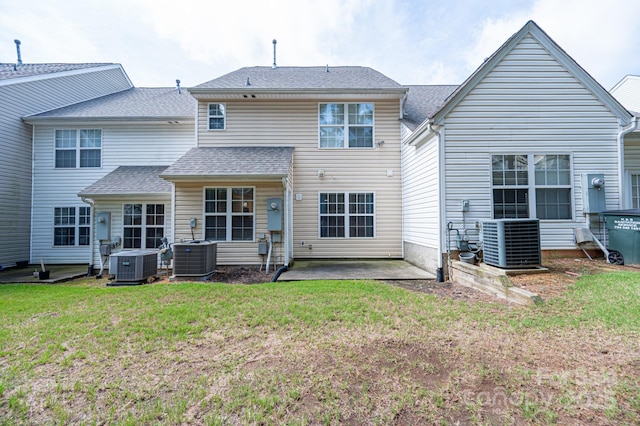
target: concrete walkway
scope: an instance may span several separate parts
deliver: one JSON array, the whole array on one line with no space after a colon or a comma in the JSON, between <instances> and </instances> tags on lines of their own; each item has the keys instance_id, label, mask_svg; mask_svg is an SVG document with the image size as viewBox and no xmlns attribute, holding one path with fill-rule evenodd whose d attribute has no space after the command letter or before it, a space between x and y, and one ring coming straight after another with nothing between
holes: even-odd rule
<instances>
[{"instance_id":1,"label":"concrete walkway","mask_svg":"<svg viewBox=\"0 0 640 426\"><path fill-rule=\"evenodd\" d=\"M319 280L338 279L362 279L385 280L414 280L418 279L429 280L436 280L434 275L407 262L400 260L316 260L304 261L296 260L293 265L288 271L281 274L277 281Z\"/></svg>"}]
</instances>

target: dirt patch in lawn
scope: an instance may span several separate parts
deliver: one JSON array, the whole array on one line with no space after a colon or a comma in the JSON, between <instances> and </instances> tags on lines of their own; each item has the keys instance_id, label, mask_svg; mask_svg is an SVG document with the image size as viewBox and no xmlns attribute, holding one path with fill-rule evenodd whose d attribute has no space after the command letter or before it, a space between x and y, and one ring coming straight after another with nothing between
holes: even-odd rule
<instances>
[{"instance_id":1,"label":"dirt patch in lawn","mask_svg":"<svg viewBox=\"0 0 640 426\"><path fill-rule=\"evenodd\" d=\"M634 267L608 264L604 259L568 258L545 259L543 266L549 271L545 272L510 275L510 279L513 285L522 288L539 295L545 300L557 297L565 292L579 278L586 275L626 270L640 272L640 268ZM382 282L416 292L431 294L441 297L472 302L497 302L505 304L515 304L508 301L450 281L440 283L433 280L384 280ZM212 282L235 284L257 284L270 282L274 272L266 274L265 270L255 267L229 266L220 266L210 280ZM156 282L168 282L166 278Z\"/></svg>"}]
</instances>

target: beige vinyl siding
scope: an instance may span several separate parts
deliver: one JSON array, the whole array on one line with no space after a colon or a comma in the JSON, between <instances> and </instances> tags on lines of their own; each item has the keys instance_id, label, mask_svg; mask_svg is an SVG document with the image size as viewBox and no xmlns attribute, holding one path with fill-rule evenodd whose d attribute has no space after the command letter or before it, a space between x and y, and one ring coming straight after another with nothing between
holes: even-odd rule
<instances>
[{"instance_id":1,"label":"beige vinyl siding","mask_svg":"<svg viewBox=\"0 0 640 426\"><path fill-rule=\"evenodd\" d=\"M475 222L492 218L491 193L491 154L571 154L573 167L573 220L541 221L542 249L575 249L573 227L584 226L585 218L582 212L582 198L581 177L583 173L605 173L608 208L617 208L618 183L617 178L617 119L603 104L559 63L532 37L527 36L446 116L446 144L445 149L447 222L452 221L457 228L475 229ZM470 211L463 215L460 203L465 199L470 201Z\"/></svg>"},{"instance_id":2,"label":"beige vinyl siding","mask_svg":"<svg viewBox=\"0 0 640 426\"><path fill-rule=\"evenodd\" d=\"M187 183L175 182L175 202L177 207L175 215L175 242L193 239L189 223L191 218L197 218L197 226L194 230L194 238L199 239L204 239L204 188L235 187L255 187L255 232L254 241L232 242L218 242L217 251L217 263L221 265L258 265L265 261L258 253L258 234L269 235L267 228L267 198L284 198L284 190L280 181L267 183L263 182L213 181L209 182L193 182ZM284 253L283 243L276 243L272 259L281 265Z\"/></svg>"},{"instance_id":3,"label":"beige vinyl siding","mask_svg":"<svg viewBox=\"0 0 640 426\"><path fill-rule=\"evenodd\" d=\"M397 99L380 101L352 100L323 100L322 103L373 102L375 107L374 141L385 141L381 148L341 149L318 149L318 101L308 100L225 100L227 114L226 131L208 131L207 126L207 104L218 100L200 100L198 112L199 146L295 146L293 174L293 258L373 258L402 257L402 227L400 145L399 103ZM375 192L375 238L331 239L319 239L318 194L322 192L348 192ZM318 178L318 169L325 169L325 178ZM296 194L301 194L303 200L295 200ZM394 175L387 177L387 169Z\"/></svg>"},{"instance_id":4,"label":"beige vinyl siding","mask_svg":"<svg viewBox=\"0 0 640 426\"><path fill-rule=\"evenodd\" d=\"M4 245L0 250L0 265L7 265L30 258L31 171L32 145L32 128L20 119L24 116L64 106L129 88L130 84L119 66L112 66L107 69L94 70L88 69L80 73L60 76L53 74L49 78L31 79L16 79L16 81L6 81L0 87L0 149L2 153L0 157L0 191L2 198L0 205L0 240L12 242Z\"/></svg>"},{"instance_id":5,"label":"beige vinyl siding","mask_svg":"<svg viewBox=\"0 0 640 426\"><path fill-rule=\"evenodd\" d=\"M148 124L133 124L129 126L94 122L81 126L36 126L35 132L34 181L34 199L32 247L32 262L42 257L53 263L84 263L89 253L86 247L70 250L66 248L54 247L52 242L53 228L53 208L78 205L86 206L77 195L82 190L120 166L134 166L169 165L194 145L193 124L188 123L176 125L161 123L156 125ZM54 164L55 155L54 140L55 130L61 128L102 128L102 168L55 169ZM168 215L165 220L171 220Z\"/></svg>"}]
</instances>

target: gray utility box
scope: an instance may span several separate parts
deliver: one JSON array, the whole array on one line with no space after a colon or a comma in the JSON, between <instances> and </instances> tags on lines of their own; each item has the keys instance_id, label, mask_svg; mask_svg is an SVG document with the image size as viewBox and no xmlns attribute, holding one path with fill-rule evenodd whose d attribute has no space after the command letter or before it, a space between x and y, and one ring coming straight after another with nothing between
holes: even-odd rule
<instances>
[{"instance_id":1,"label":"gray utility box","mask_svg":"<svg viewBox=\"0 0 640 426\"><path fill-rule=\"evenodd\" d=\"M608 211L602 213L606 224L607 239L606 243L607 247L610 251L608 260L612 263L630 265L640 265L640 209L631 209L627 210Z\"/></svg>"},{"instance_id":2,"label":"gray utility box","mask_svg":"<svg viewBox=\"0 0 640 426\"><path fill-rule=\"evenodd\" d=\"M591 174L582 174L583 196L583 213L600 213L606 210L605 193L605 187L604 174L598 173Z\"/></svg>"}]
</instances>

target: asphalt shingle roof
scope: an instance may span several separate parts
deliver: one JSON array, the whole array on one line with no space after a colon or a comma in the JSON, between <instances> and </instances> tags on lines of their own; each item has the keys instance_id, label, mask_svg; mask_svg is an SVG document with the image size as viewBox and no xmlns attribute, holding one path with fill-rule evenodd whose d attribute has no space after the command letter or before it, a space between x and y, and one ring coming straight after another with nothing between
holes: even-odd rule
<instances>
[{"instance_id":1,"label":"asphalt shingle roof","mask_svg":"<svg viewBox=\"0 0 640 426\"><path fill-rule=\"evenodd\" d=\"M17 78L48 74L97 67L112 65L116 65L111 63L80 63L76 64L58 63L24 64L20 65L3 63L0 66L0 80L7 80Z\"/></svg>"},{"instance_id":2,"label":"asphalt shingle roof","mask_svg":"<svg viewBox=\"0 0 640 426\"><path fill-rule=\"evenodd\" d=\"M179 94L176 88L131 88L126 90L69 106L30 116L27 118L136 118L194 118L197 101L185 89Z\"/></svg>"},{"instance_id":3,"label":"asphalt shingle roof","mask_svg":"<svg viewBox=\"0 0 640 426\"><path fill-rule=\"evenodd\" d=\"M194 87L200 89L310 89L403 89L401 85L372 68L357 66L339 66L337 67L245 67L210 81L201 84Z\"/></svg>"},{"instance_id":4,"label":"asphalt shingle roof","mask_svg":"<svg viewBox=\"0 0 640 426\"><path fill-rule=\"evenodd\" d=\"M165 178L214 177L287 176L293 157L294 147L194 147L164 171L161 176Z\"/></svg>"},{"instance_id":5,"label":"asphalt shingle roof","mask_svg":"<svg viewBox=\"0 0 640 426\"><path fill-rule=\"evenodd\" d=\"M159 176L168 166L121 166L81 191L78 195L89 197L101 195L103 196L108 195L163 194L171 193L172 187L171 183L159 177Z\"/></svg>"},{"instance_id":6,"label":"asphalt shingle roof","mask_svg":"<svg viewBox=\"0 0 640 426\"><path fill-rule=\"evenodd\" d=\"M413 86L408 86L409 90L405 104L405 108L403 121L412 131L426 119L434 115L443 105L448 98L459 86L455 85L428 85L420 86L417 85Z\"/></svg>"}]
</instances>

